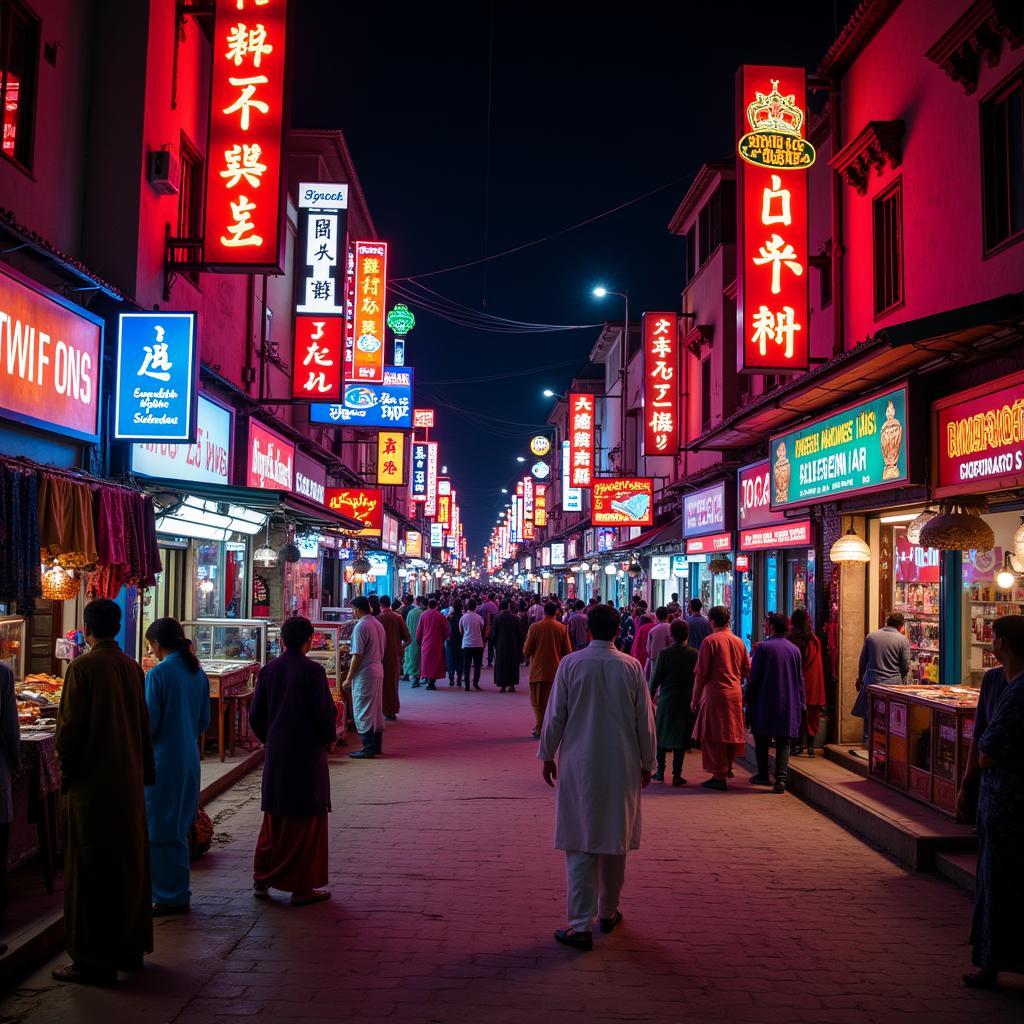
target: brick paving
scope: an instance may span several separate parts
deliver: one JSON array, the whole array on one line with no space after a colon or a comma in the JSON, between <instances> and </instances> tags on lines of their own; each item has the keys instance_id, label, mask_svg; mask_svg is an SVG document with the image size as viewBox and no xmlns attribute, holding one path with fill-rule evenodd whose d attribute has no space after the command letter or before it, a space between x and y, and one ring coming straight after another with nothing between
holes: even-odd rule
<instances>
[{"instance_id":1,"label":"brick paving","mask_svg":"<svg viewBox=\"0 0 1024 1024\"><path fill-rule=\"evenodd\" d=\"M258 772L210 805L217 831L215 850L194 869L194 911L188 918L160 920L145 974L105 991L59 986L42 969L0 1003L0 1022L181 1022L388 1020L404 1022L560 1022L572 1018L599 1022L804 1021L846 1023L1018 1022L1024 1018L1024 979L1002 993L967 992L958 981L968 962L969 898L943 879L907 872L795 798L749 787L742 769L732 791L721 795L700 789L699 755L687 756L688 788L652 785L644 797L644 846L628 863L623 925L611 936L596 935L596 951L584 955L555 945L550 932L564 922L563 858L551 848L552 796L540 777L527 694L503 695L492 689L487 672L484 692L402 690L403 715L385 734L385 757L369 763L334 758L331 845L332 902L307 908L255 901L250 892L251 853L259 819Z\"/></svg>"}]
</instances>

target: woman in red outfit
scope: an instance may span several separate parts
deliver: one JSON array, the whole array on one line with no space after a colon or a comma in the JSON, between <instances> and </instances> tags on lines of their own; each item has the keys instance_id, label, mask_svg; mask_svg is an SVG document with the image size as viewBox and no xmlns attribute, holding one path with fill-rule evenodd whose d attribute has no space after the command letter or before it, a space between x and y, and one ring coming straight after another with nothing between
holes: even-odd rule
<instances>
[{"instance_id":1,"label":"woman in red outfit","mask_svg":"<svg viewBox=\"0 0 1024 1024\"><path fill-rule=\"evenodd\" d=\"M794 755L801 753L806 742L808 757L814 758L814 740L820 725L820 719L826 704L823 662L820 642L812 629L808 613L805 609L799 608L792 613L790 633L787 638L801 650L805 695L805 708L799 741L791 750Z\"/></svg>"}]
</instances>

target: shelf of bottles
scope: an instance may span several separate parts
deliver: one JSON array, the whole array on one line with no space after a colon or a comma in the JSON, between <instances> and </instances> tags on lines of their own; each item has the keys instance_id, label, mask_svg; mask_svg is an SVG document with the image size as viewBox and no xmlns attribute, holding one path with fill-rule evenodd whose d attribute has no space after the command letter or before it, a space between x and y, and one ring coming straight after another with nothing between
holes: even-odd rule
<instances>
[{"instance_id":1,"label":"shelf of bottles","mask_svg":"<svg viewBox=\"0 0 1024 1024\"><path fill-rule=\"evenodd\" d=\"M973 582L966 588L965 599L966 605L965 620L968 624L968 636L970 647L970 670L973 683L978 684L984 672L998 664L991 652L992 638L992 622L1001 616L1024 614L1024 586L1020 580L1009 590L1003 590L997 587L994 581L982 581Z\"/></svg>"},{"instance_id":2,"label":"shelf of bottles","mask_svg":"<svg viewBox=\"0 0 1024 1024\"><path fill-rule=\"evenodd\" d=\"M939 683L939 618L940 596L938 583L896 580L894 584L894 596L893 609L904 614L907 636L911 646L911 682L918 684Z\"/></svg>"}]
</instances>

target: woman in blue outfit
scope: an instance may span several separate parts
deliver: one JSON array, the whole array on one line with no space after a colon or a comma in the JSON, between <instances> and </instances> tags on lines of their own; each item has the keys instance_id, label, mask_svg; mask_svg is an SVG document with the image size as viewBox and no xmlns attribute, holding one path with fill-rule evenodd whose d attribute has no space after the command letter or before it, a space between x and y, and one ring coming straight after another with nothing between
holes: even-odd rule
<instances>
[{"instance_id":1,"label":"woman in blue outfit","mask_svg":"<svg viewBox=\"0 0 1024 1024\"><path fill-rule=\"evenodd\" d=\"M148 628L145 635L153 655L160 662L146 674L146 692L156 764L156 784L146 789L146 805L151 854L151 878L154 916L187 913L190 908L190 859L189 836L198 805L200 785L199 738L210 725L210 693L209 682L177 620L169 617L155 620Z\"/></svg>"}]
</instances>

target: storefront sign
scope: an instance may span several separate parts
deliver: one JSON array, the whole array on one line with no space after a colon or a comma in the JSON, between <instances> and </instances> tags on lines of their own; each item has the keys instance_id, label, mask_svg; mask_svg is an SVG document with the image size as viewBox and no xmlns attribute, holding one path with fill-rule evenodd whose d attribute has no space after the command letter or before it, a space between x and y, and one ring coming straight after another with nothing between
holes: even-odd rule
<instances>
[{"instance_id":1,"label":"storefront sign","mask_svg":"<svg viewBox=\"0 0 1024 1024\"><path fill-rule=\"evenodd\" d=\"M67 435L84 441L95 441L99 434L98 419L103 340L102 321L64 301L41 287L21 282L5 270L0 275L0 415L48 431Z\"/></svg>"},{"instance_id":2,"label":"storefront sign","mask_svg":"<svg viewBox=\"0 0 1024 1024\"><path fill-rule=\"evenodd\" d=\"M424 506L425 516L432 517L436 515L437 510L438 452L438 442L427 442L427 471L426 494Z\"/></svg>"},{"instance_id":3,"label":"storefront sign","mask_svg":"<svg viewBox=\"0 0 1024 1024\"><path fill-rule=\"evenodd\" d=\"M425 502L427 495L427 474L428 450L426 442L413 442L412 447L412 470L410 492L412 503Z\"/></svg>"},{"instance_id":4,"label":"storefront sign","mask_svg":"<svg viewBox=\"0 0 1024 1024\"><path fill-rule=\"evenodd\" d=\"M138 443L132 445L131 468L133 473L165 479L203 482L226 485L230 482L232 419L231 411L199 394L196 415L196 439L194 444Z\"/></svg>"},{"instance_id":5,"label":"storefront sign","mask_svg":"<svg viewBox=\"0 0 1024 1024\"><path fill-rule=\"evenodd\" d=\"M733 533L725 532L686 540L686 555L705 555L732 551L733 543Z\"/></svg>"},{"instance_id":6,"label":"storefront sign","mask_svg":"<svg viewBox=\"0 0 1024 1024\"><path fill-rule=\"evenodd\" d=\"M439 476L437 484L438 495L453 495L450 478Z\"/></svg>"},{"instance_id":7,"label":"storefront sign","mask_svg":"<svg viewBox=\"0 0 1024 1024\"><path fill-rule=\"evenodd\" d=\"M567 541L566 554L567 560L572 561L576 560L579 556L579 537L572 537Z\"/></svg>"},{"instance_id":8,"label":"storefront sign","mask_svg":"<svg viewBox=\"0 0 1024 1024\"><path fill-rule=\"evenodd\" d=\"M114 438L119 440L191 442L194 438L198 348L196 341L196 313L147 312L143 313L120 313L118 323L118 348L116 370Z\"/></svg>"},{"instance_id":9,"label":"storefront sign","mask_svg":"<svg viewBox=\"0 0 1024 1024\"><path fill-rule=\"evenodd\" d=\"M383 525L381 546L387 551L397 552L398 548L398 537L399 533L397 520L386 513L383 516Z\"/></svg>"},{"instance_id":10,"label":"storefront sign","mask_svg":"<svg viewBox=\"0 0 1024 1024\"><path fill-rule=\"evenodd\" d=\"M209 267L234 272L262 270L279 274L281 267L282 173L287 6L286 0L263 0L257 3L241 3L237 0L215 0L208 143L207 147L203 262Z\"/></svg>"},{"instance_id":11,"label":"storefront sign","mask_svg":"<svg viewBox=\"0 0 1024 1024\"><path fill-rule=\"evenodd\" d=\"M648 456L668 454L674 455L679 447L680 393L679 373L680 361L677 314L669 313L644 313L642 325L644 361L643 411L645 420L643 454Z\"/></svg>"},{"instance_id":12,"label":"storefront sign","mask_svg":"<svg viewBox=\"0 0 1024 1024\"><path fill-rule=\"evenodd\" d=\"M423 557L423 536L420 531L406 530L405 535L405 553L408 558L419 558Z\"/></svg>"},{"instance_id":13,"label":"storefront sign","mask_svg":"<svg viewBox=\"0 0 1024 1024\"><path fill-rule=\"evenodd\" d=\"M894 560L895 578L902 582L940 583L940 552L933 548L925 548L910 542L907 538L905 529L900 529L895 532L895 545ZM938 607L925 610L938 612Z\"/></svg>"},{"instance_id":14,"label":"storefront sign","mask_svg":"<svg viewBox=\"0 0 1024 1024\"><path fill-rule=\"evenodd\" d=\"M538 461L531 468L531 472L534 478L541 480L546 479L550 474L550 467L546 462Z\"/></svg>"},{"instance_id":15,"label":"storefront sign","mask_svg":"<svg viewBox=\"0 0 1024 1024\"><path fill-rule=\"evenodd\" d=\"M402 432L394 431L379 431L377 437L377 483L381 485L403 485L405 481L404 465L405 445L405 436Z\"/></svg>"},{"instance_id":16,"label":"storefront sign","mask_svg":"<svg viewBox=\"0 0 1024 1024\"><path fill-rule=\"evenodd\" d=\"M563 442L562 459L562 507L565 512L582 512L582 489L570 486L571 476L571 443L568 439Z\"/></svg>"},{"instance_id":17,"label":"storefront sign","mask_svg":"<svg viewBox=\"0 0 1024 1024\"><path fill-rule=\"evenodd\" d=\"M597 541L597 552L602 553L611 551L616 545L618 538L617 529L604 527L595 530Z\"/></svg>"},{"instance_id":18,"label":"storefront sign","mask_svg":"<svg viewBox=\"0 0 1024 1024\"><path fill-rule=\"evenodd\" d=\"M339 339L343 329L345 290L345 265L347 237L347 185L330 183L308 184L299 184L298 233L296 247L295 271L297 279L297 313L341 318L338 328ZM340 362L337 371L340 378Z\"/></svg>"},{"instance_id":19,"label":"storefront sign","mask_svg":"<svg viewBox=\"0 0 1024 1024\"><path fill-rule=\"evenodd\" d=\"M297 398L341 400L342 396L343 317L337 316L299 314L295 318L294 343L292 371L292 395Z\"/></svg>"},{"instance_id":20,"label":"storefront sign","mask_svg":"<svg viewBox=\"0 0 1024 1024\"><path fill-rule=\"evenodd\" d=\"M671 558L667 556L656 555L651 557L651 580L668 580L671 576Z\"/></svg>"},{"instance_id":21,"label":"storefront sign","mask_svg":"<svg viewBox=\"0 0 1024 1024\"><path fill-rule=\"evenodd\" d=\"M249 422L246 485L262 489L292 491L295 447L279 435L252 418Z\"/></svg>"},{"instance_id":22,"label":"storefront sign","mask_svg":"<svg viewBox=\"0 0 1024 1024\"><path fill-rule=\"evenodd\" d=\"M387 285L387 243L357 240L354 244L355 262L354 295L354 341L352 365L346 373L346 380L362 383L381 383L384 379L385 332L385 309Z\"/></svg>"},{"instance_id":23,"label":"storefront sign","mask_svg":"<svg viewBox=\"0 0 1024 1024\"><path fill-rule=\"evenodd\" d=\"M451 524L451 494L446 495L438 495L437 502L437 509L436 522L442 525L442 527L446 532Z\"/></svg>"},{"instance_id":24,"label":"storefront sign","mask_svg":"<svg viewBox=\"0 0 1024 1024\"><path fill-rule=\"evenodd\" d=\"M879 395L868 401L848 406L833 414L771 439L769 447L772 466L771 508L776 509L828 500L836 496L898 486L908 480L907 390L904 386Z\"/></svg>"},{"instance_id":25,"label":"storefront sign","mask_svg":"<svg viewBox=\"0 0 1024 1024\"><path fill-rule=\"evenodd\" d=\"M936 495L1007 489L1024 485L1024 372L932 405Z\"/></svg>"},{"instance_id":26,"label":"storefront sign","mask_svg":"<svg viewBox=\"0 0 1024 1024\"><path fill-rule=\"evenodd\" d=\"M740 529L749 529L754 527L787 522L784 513L771 510L771 475L769 459L764 459L740 469L737 474L737 501L739 524Z\"/></svg>"},{"instance_id":27,"label":"storefront sign","mask_svg":"<svg viewBox=\"0 0 1024 1024\"><path fill-rule=\"evenodd\" d=\"M683 537L691 537L720 532L727 527L727 512L726 485L723 481L683 496Z\"/></svg>"},{"instance_id":28,"label":"storefront sign","mask_svg":"<svg viewBox=\"0 0 1024 1024\"><path fill-rule=\"evenodd\" d=\"M295 451L294 490L296 494L306 498L318 505L324 505L327 475L326 468L320 463L308 457L300 451Z\"/></svg>"},{"instance_id":29,"label":"storefront sign","mask_svg":"<svg viewBox=\"0 0 1024 1024\"><path fill-rule=\"evenodd\" d=\"M407 430L412 428L413 367L387 367L384 371L384 384L345 383L342 403L315 402L310 405L310 422L314 424L367 427L387 427Z\"/></svg>"},{"instance_id":30,"label":"storefront sign","mask_svg":"<svg viewBox=\"0 0 1024 1024\"><path fill-rule=\"evenodd\" d=\"M739 550L747 551L777 548L808 547L813 544L813 532L810 520L801 520L780 524L739 530Z\"/></svg>"},{"instance_id":31,"label":"storefront sign","mask_svg":"<svg viewBox=\"0 0 1024 1024\"><path fill-rule=\"evenodd\" d=\"M435 522L430 525L431 548L439 548L443 547L444 541L443 529L441 524Z\"/></svg>"},{"instance_id":32,"label":"storefront sign","mask_svg":"<svg viewBox=\"0 0 1024 1024\"><path fill-rule=\"evenodd\" d=\"M792 373L809 367L809 316L808 169L814 161L814 148L804 137L806 126L806 71L802 68L743 65L737 76L738 153L737 170L739 289L737 300L738 326L738 371Z\"/></svg>"},{"instance_id":33,"label":"storefront sign","mask_svg":"<svg viewBox=\"0 0 1024 1024\"><path fill-rule=\"evenodd\" d=\"M435 423L435 409L415 409L413 415L413 427L419 429L430 429L434 427Z\"/></svg>"},{"instance_id":34,"label":"storefront sign","mask_svg":"<svg viewBox=\"0 0 1024 1024\"><path fill-rule=\"evenodd\" d=\"M363 523L363 529L353 536L362 537L382 537L384 504L382 490L378 488L326 488L326 507Z\"/></svg>"},{"instance_id":35,"label":"storefront sign","mask_svg":"<svg viewBox=\"0 0 1024 1024\"><path fill-rule=\"evenodd\" d=\"M685 555L678 554L671 556L672 566L671 573L672 577L677 578L686 577L688 574L688 567Z\"/></svg>"},{"instance_id":36,"label":"storefront sign","mask_svg":"<svg viewBox=\"0 0 1024 1024\"><path fill-rule=\"evenodd\" d=\"M530 442L530 450L533 455L539 458L545 457L551 450L551 443L548 437L544 435L535 435Z\"/></svg>"},{"instance_id":37,"label":"storefront sign","mask_svg":"<svg viewBox=\"0 0 1024 1024\"><path fill-rule=\"evenodd\" d=\"M570 447L570 483L573 488L588 488L592 487L594 469L595 425L595 396L587 393L570 393L568 411L568 432Z\"/></svg>"},{"instance_id":38,"label":"storefront sign","mask_svg":"<svg viewBox=\"0 0 1024 1024\"><path fill-rule=\"evenodd\" d=\"M738 572L747 573L750 569L750 557L746 554L737 554L735 558L735 570Z\"/></svg>"},{"instance_id":39,"label":"storefront sign","mask_svg":"<svg viewBox=\"0 0 1024 1024\"><path fill-rule=\"evenodd\" d=\"M554 542L550 545L551 557L551 567L561 567L565 565L565 544L562 542Z\"/></svg>"},{"instance_id":40,"label":"storefront sign","mask_svg":"<svg viewBox=\"0 0 1024 1024\"><path fill-rule=\"evenodd\" d=\"M608 479L598 478L592 482L592 522L598 525L633 526L649 526L653 524L653 507L654 481L650 478L618 478Z\"/></svg>"},{"instance_id":41,"label":"storefront sign","mask_svg":"<svg viewBox=\"0 0 1024 1024\"><path fill-rule=\"evenodd\" d=\"M547 495L548 485L543 483L536 483L534 489L534 519L535 525L539 528L547 527Z\"/></svg>"}]
</instances>

